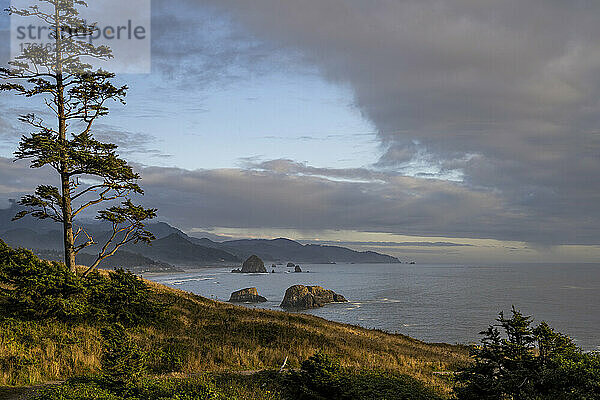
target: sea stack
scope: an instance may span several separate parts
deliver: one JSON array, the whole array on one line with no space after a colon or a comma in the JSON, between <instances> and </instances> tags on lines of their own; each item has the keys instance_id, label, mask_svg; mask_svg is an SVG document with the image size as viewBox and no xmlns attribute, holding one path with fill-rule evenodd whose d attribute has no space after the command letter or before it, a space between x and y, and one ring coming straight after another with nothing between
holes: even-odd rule
<instances>
[{"instance_id":1,"label":"sea stack","mask_svg":"<svg viewBox=\"0 0 600 400\"><path fill-rule=\"evenodd\" d=\"M247 259L243 263L241 271L243 273L267 273L267 271L263 261L256 255L252 255Z\"/></svg>"},{"instance_id":2,"label":"sea stack","mask_svg":"<svg viewBox=\"0 0 600 400\"><path fill-rule=\"evenodd\" d=\"M266 302L267 300L266 298L258 294L257 288L253 287L251 288L247 288L236 291L232 293L230 297L229 302L240 302L251 303Z\"/></svg>"},{"instance_id":3,"label":"sea stack","mask_svg":"<svg viewBox=\"0 0 600 400\"><path fill-rule=\"evenodd\" d=\"M302 271L301 267L299 265L295 265L295 267L293 268L295 268L294 272L297 273L301 273Z\"/></svg>"},{"instance_id":4,"label":"sea stack","mask_svg":"<svg viewBox=\"0 0 600 400\"><path fill-rule=\"evenodd\" d=\"M327 303L340 302L345 302L347 301L342 295L338 294L331 290L327 290L319 286L314 286L294 285L287 289L283 300L280 307L287 309L291 309L295 310L315 308L321 307Z\"/></svg>"}]
</instances>

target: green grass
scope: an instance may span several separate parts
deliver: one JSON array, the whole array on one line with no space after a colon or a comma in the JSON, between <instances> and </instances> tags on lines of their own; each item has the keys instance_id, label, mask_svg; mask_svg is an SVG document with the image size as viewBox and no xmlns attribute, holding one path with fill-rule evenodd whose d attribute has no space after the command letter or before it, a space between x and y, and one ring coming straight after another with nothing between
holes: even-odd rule
<instances>
[{"instance_id":1,"label":"green grass","mask_svg":"<svg viewBox=\"0 0 600 400\"><path fill-rule=\"evenodd\" d=\"M314 316L248 308L215 301L154 283L148 282L159 301L169 304L167 314L160 322L134 328L130 331L133 338L148 355L151 372L158 374L167 370L178 370L168 376L187 376L200 373L224 373L230 371L265 370L278 368L287 356L289 368L299 368L301 362L319 351L338 357L342 365L352 370L375 370L410 376L441 393L449 393L450 385L443 377L437 376L432 372L453 370L468 363L468 348L461 346L424 343L405 336L328 321ZM70 324L56 321L35 322L9 319L0 321L0 385L21 386L65 379L99 372L101 350L100 327L93 323Z\"/></svg>"}]
</instances>

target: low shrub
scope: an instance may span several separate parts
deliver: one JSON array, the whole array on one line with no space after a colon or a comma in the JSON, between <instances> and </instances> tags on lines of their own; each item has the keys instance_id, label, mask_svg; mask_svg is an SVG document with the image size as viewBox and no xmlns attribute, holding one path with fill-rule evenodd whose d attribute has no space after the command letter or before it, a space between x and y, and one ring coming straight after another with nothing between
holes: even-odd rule
<instances>
[{"instance_id":1,"label":"low shrub","mask_svg":"<svg viewBox=\"0 0 600 400\"><path fill-rule=\"evenodd\" d=\"M162 400L233 400L223 395L215 386L213 382L204 377L198 377L186 379L156 379L144 381L137 389L135 399Z\"/></svg>"},{"instance_id":2,"label":"low shrub","mask_svg":"<svg viewBox=\"0 0 600 400\"><path fill-rule=\"evenodd\" d=\"M147 355L148 363L148 367L150 371L155 373L176 372L181 371L186 360L187 348L185 345L176 341L164 343L162 345L156 346L149 351Z\"/></svg>"},{"instance_id":3,"label":"low shrub","mask_svg":"<svg viewBox=\"0 0 600 400\"><path fill-rule=\"evenodd\" d=\"M93 382L70 382L70 383L54 386L50 386L43 389L35 396L35 400L122 400L124 398L108 390Z\"/></svg>"},{"instance_id":4,"label":"low shrub","mask_svg":"<svg viewBox=\"0 0 600 400\"><path fill-rule=\"evenodd\" d=\"M80 379L72 380L64 384L43 388L33 400L235 400L231 396L226 396L216 389L211 381L203 377L185 379L148 379L141 382L136 386L125 392L121 392L106 388L102 380L88 379Z\"/></svg>"},{"instance_id":5,"label":"low shrub","mask_svg":"<svg viewBox=\"0 0 600 400\"><path fill-rule=\"evenodd\" d=\"M335 359L319 353L305 362L301 371L288 374L281 374L274 371L266 371L250 375L232 373L212 375L205 375L189 378L178 378L142 379L125 391L107 389L102 379L88 379L72 380L62 386L46 388L35 400L81 400L86 399L111 400L293 400L442 400L437 395L412 378L373 372L353 372L339 366Z\"/></svg>"},{"instance_id":6,"label":"low shrub","mask_svg":"<svg viewBox=\"0 0 600 400\"><path fill-rule=\"evenodd\" d=\"M302 363L301 370L297 372L291 372L285 380L286 397L291 400L326 400L330 399L351 400L367 399L374 400L382 399L391 400L426 400L441 399L438 395L413 378L407 376L369 371L353 371L342 367L337 360L323 353L319 352Z\"/></svg>"}]
</instances>

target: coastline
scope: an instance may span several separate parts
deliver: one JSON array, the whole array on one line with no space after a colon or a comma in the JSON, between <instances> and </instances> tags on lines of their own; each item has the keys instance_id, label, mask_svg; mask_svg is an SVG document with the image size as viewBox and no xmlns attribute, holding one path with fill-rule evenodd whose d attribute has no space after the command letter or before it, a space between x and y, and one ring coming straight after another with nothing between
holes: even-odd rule
<instances>
[{"instance_id":1,"label":"coastline","mask_svg":"<svg viewBox=\"0 0 600 400\"><path fill-rule=\"evenodd\" d=\"M599 343L597 333L600 326L600 315L584 310L597 310L598 304L595 291L582 289L599 287L600 281L594 278L599 264L576 264L562 265L556 274L548 275L549 269L556 270L559 266L539 264L490 266L441 264L339 264L334 265L324 264L304 264L311 273L284 273L286 266L277 268L275 274L231 274L228 267L216 266L186 269L186 273L144 274L146 278L213 299L227 301L233 291L254 286L268 301L257 306L250 304L243 307L278 310L286 289L295 284L317 285L344 295L350 301L345 304L330 304L321 308L303 311L308 314L339 322L359 325L368 329L378 329L392 333L398 332L430 343L479 343L479 332L493 322L500 311L509 311L513 303L525 313L535 316L536 320L544 320L571 337L586 351L597 351Z\"/></svg>"}]
</instances>

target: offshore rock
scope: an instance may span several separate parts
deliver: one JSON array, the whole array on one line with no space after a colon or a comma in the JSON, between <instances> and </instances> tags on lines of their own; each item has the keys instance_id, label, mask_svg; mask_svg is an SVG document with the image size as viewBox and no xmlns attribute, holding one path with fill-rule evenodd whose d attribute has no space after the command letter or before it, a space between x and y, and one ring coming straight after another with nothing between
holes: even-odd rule
<instances>
[{"instance_id":1,"label":"offshore rock","mask_svg":"<svg viewBox=\"0 0 600 400\"><path fill-rule=\"evenodd\" d=\"M306 309L322 307L324 305L328 303L341 302L345 302L347 301L342 295L338 294L331 290L327 290L319 286L314 286L294 285L287 289L283 300L280 307L287 309Z\"/></svg>"},{"instance_id":2,"label":"offshore rock","mask_svg":"<svg viewBox=\"0 0 600 400\"><path fill-rule=\"evenodd\" d=\"M232 293L230 297L229 302L240 302L251 303L266 302L267 300L266 298L258 294L257 288L253 287L251 288L247 288L236 291Z\"/></svg>"},{"instance_id":3,"label":"offshore rock","mask_svg":"<svg viewBox=\"0 0 600 400\"><path fill-rule=\"evenodd\" d=\"M232 272L245 273L266 273L268 272L265 266L263 261L256 255L252 255L247 259L244 262L241 269L232 270Z\"/></svg>"}]
</instances>

